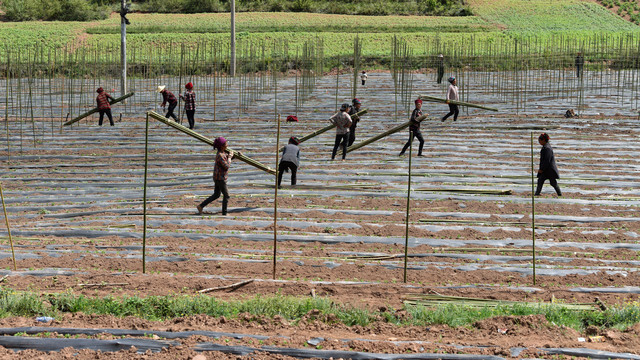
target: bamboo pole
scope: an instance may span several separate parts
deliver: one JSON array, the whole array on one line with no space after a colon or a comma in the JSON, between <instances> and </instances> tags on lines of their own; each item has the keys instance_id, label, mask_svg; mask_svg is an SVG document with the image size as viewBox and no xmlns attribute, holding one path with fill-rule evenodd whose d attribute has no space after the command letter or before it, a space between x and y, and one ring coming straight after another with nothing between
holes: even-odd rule
<instances>
[{"instance_id":1,"label":"bamboo pole","mask_svg":"<svg viewBox=\"0 0 640 360\"><path fill-rule=\"evenodd\" d=\"M147 273L146 272L146 244L147 222L147 212L146 214L147 206L147 188L148 166L148 140L149 118L149 113L146 117L145 132L145 166L144 175L143 198L143 233L142 256L142 262L143 274Z\"/></svg>"},{"instance_id":2,"label":"bamboo pole","mask_svg":"<svg viewBox=\"0 0 640 360\"><path fill-rule=\"evenodd\" d=\"M64 123L63 125L66 126L70 125L99 111L97 107L80 115ZM133 91L132 93L127 94L118 98L108 101L112 105L116 103L120 102L134 95Z\"/></svg>"},{"instance_id":3,"label":"bamboo pole","mask_svg":"<svg viewBox=\"0 0 640 360\"><path fill-rule=\"evenodd\" d=\"M411 177L412 155L412 144L414 139L414 135L413 131L410 131L409 156L408 174L407 195L406 217L405 220L405 237L404 260L404 271L403 275L404 283L408 282L407 281L407 275L408 253L409 231L410 202L411 186Z\"/></svg>"},{"instance_id":4,"label":"bamboo pole","mask_svg":"<svg viewBox=\"0 0 640 360\"><path fill-rule=\"evenodd\" d=\"M347 149L347 153L361 148L365 146L402 130L411 125L411 121L408 121L389 130L383 133L361 142L357 144L351 146ZM419 123L426 119L429 114L426 114L421 116L416 119Z\"/></svg>"},{"instance_id":5,"label":"bamboo pole","mask_svg":"<svg viewBox=\"0 0 640 360\"><path fill-rule=\"evenodd\" d=\"M300 143L304 142L312 138L330 130L336 127L336 125L335 124L331 124L314 132L304 136L299 139ZM367 109L364 109L351 116L353 120L355 116L356 120L357 119L361 116L369 112L368 111ZM279 149L282 151L284 147L283 147Z\"/></svg>"},{"instance_id":6,"label":"bamboo pole","mask_svg":"<svg viewBox=\"0 0 640 360\"><path fill-rule=\"evenodd\" d=\"M276 161L275 188L274 197L274 231L273 254L273 264L272 277L275 281L276 276L277 250L277 212L278 188L279 154L280 150L278 148L280 140L280 133L281 117L279 113L277 116L277 130L276 153L275 159ZM277 99L276 102L277 105Z\"/></svg>"},{"instance_id":7,"label":"bamboo pole","mask_svg":"<svg viewBox=\"0 0 640 360\"><path fill-rule=\"evenodd\" d=\"M5 204L2 187L2 185L0 182L0 197L2 200L3 211L4 213L6 225L11 248L14 271L17 271L17 267L15 257L14 247L9 224L8 217Z\"/></svg>"},{"instance_id":8,"label":"bamboo pole","mask_svg":"<svg viewBox=\"0 0 640 360\"><path fill-rule=\"evenodd\" d=\"M436 102L447 103L447 102L452 104L469 107L478 108L486 110L495 111L500 111L496 108L494 108L466 102L460 101L450 100L433 97L425 95L419 95L419 98L423 100Z\"/></svg>"},{"instance_id":9,"label":"bamboo pole","mask_svg":"<svg viewBox=\"0 0 640 360\"><path fill-rule=\"evenodd\" d=\"M533 285L536 285L536 266L535 243L535 181L534 158L534 149L533 151L534 143L534 134L535 133L531 132L531 137L530 141L531 149L531 183L532 189L531 214L532 220L531 224L532 228L532 249L533 271Z\"/></svg>"},{"instance_id":10,"label":"bamboo pole","mask_svg":"<svg viewBox=\"0 0 640 360\"><path fill-rule=\"evenodd\" d=\"M213 146L214 141L186 127L175 122L171 121L167 119L163 116L153 111L147 111L148 116L174 128L174 129L178 130L211 146ZM226 152L233 154L234 158L235 158L259 169L271 174L275 175L276 171L263 164L248 157L240 153L229 148L227 148Z\"/></svg>"}]
</instances>

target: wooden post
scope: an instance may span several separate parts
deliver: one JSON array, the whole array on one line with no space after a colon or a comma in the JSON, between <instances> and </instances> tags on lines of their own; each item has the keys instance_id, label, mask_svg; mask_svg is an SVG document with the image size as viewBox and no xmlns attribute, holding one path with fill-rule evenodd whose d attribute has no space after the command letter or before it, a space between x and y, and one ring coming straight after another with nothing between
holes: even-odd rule
<instances>
[{"instance_id":1,"label":"wooden post","mask_svg":"<svg viewBox=\"0 0 640 360\"><path fill-rule=\"evenodd\" d=\"M6 209L1 182L0 185L0 196L2 200L2 204L8 233L8 237L9 237L12 255L12 259L13 263L14 271L17 271L14 248L11 234L10 229L7 212L6 213Z\"/></svg>"},{"instance_id":2,"label":"wooden post","mask_svg":"<svg viewBox=\"0 0 640 360\"><path fill-rule=\"evenodd\" d=\"M531 201L532 233L532 248L533 270L533 285L536 285L536 264L535 241L535 181L534 156L534 149L533 151L534 143L534 134L532 130L531 135L531 175L532 197Z\"/></svg>"},{"instance_id":3,"label":"wooden post","mask_svg":"<svg viewBox=\"0 0 640 360\"><path fill-rule=\"evenodd\" d=\"M236 47L235 24L235 0L230 0L231 25L231 34L230 45L231 49L230 50L231 54L230 65L230 75L235 78L236 72Z\"/></svg>"},{"instance_id":4,"label":"wooden post","mask_svg":"<svg viewBox=\"0 0 640 360\"><path fill-rule=\"evenodd\" d=\"M412 143L414 139L413 131L410 131L409 160L408 178L407 201L406 211L405 228L405 239L404 270L404 274L403 278L405 284L407 281L407 273L408 251L409 227L410 206L411 184L411 177L412 155Z\"/></svg>"},{"instance_id":5,"label":"wooden post","mask_svg":"<svg viewBox=\"0 0 640 360\"><path fill-rule=\"evenodd\" d=\"M280 131L281 117L279 113L277 116L277 130L276 153L276 167L275 181L274 204L274 232L273 255L273 267L272 276L275 281L276 275L276 268L277 258L276 260L277 252L277 211L278 189L278 182L279 160L279 151Z\"/></svg>"},{"instance_id":6,"label":"wooden post","mask_svg":"<svg viewBox=\"0 0 640 360\"><path fill-rule=\"evenodd\" d=\"M143 274L147 273L146 272L146 241L147 225L146 227L147 217L146 213L147 205L147 186L148 164L148 137L149 117L148 113L146 117L145 136L145 144L144 173L143 196L143 227L142 262Z\"/></svg>"},{"instance_id":7,"label":"wooden post","mask_svg":"<svg viewBox=\"0 0 640 360\"><path fill-rule=\"evenodd\" d=\"M121 94L127 94L127 70L126 47L126 24L124 16L121 16L121 63L122 67L121 76ZM126 0L121 0L121 11L124 15L126 8Z\"/></svg>"}]
</instances>

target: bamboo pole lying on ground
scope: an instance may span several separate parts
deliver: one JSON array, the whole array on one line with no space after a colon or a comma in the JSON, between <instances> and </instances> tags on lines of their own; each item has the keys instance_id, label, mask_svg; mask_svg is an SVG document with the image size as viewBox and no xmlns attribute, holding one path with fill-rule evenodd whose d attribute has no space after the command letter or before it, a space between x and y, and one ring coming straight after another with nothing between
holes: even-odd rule
<instances>
[{"instance_id":1,"label":"bamboo pole lying on ground","mask_svg":"<svg viewBox=\"0 0 640 360\"><path fill-rule=\"evenodd\" d=\"M186 127L175 122L171 121L163 116L153 111L147 111L148 116L174 128L175 129L180 131L195 138L208 145L213 146L214 141ZM276 171L263 164L248 157L227 147L226 152L233 154L234 158L235 158L270 174L275 175Z\"/></svg>"},{"instance_id":2,"label":"bamboo pole lying on ground","mask_svg":"<svg viewBox=\"0 0 640 360\"><path fill-rule=\"evenodd\" d=\"M436 102L447 103L448 100L450 104L453 104L463 106L483 109L493 111L500 111L496 108L494 108L466 102L460 101L450 100L433 97L425 95L419 95L419 98L423 100Z\"/></svg>"},{"instance_id":3,"label":"bamboo pole lying on ground","mask_svg":"<svg viewBox=\"0 0 640 360\"><path fill-rule=\"evenodd\" d=\"M327 126L303 137L299 138L300 143L301 143L310 139L314 137L332 129L336 127L336 125L335 124L331 124ZM366 109L364 109L351 116L352 119L359 119L359 117L367 113L369 111ZM283 147L279 150L282 151Z\"/></svg>"},{"instance_id":4,"label":"bamboo pole lying on ground","mask_svg":"<svg viewBox=\"0 0 640 360\"><path fill-rule=\"evenodd\" d=\"M66 126L70 125L91 115L99 111L97 107L80 115L64 123L63 125ZM134 92L122 96L109 101L110 104L112 105L122 101L134 95Z\"/></svg>"},{"instance_id":5,"label":"bamboo pole lying on ground","mask_svg":"<svg viewBox=\"0 0 640 360\"><path fill-rule=\"evenodd\" d=\"M347 148L347 153L352 152L350 151L356 150L365 146L402 130L410 126L411 122L412 121L408 121L389 130L383 133L361 142L357 144L351 146ZM426 119L429 114L424 114L416 119L417 122L421 122ZM341 151L338 152L341 153Z\"/></svg>"}]
</instances>

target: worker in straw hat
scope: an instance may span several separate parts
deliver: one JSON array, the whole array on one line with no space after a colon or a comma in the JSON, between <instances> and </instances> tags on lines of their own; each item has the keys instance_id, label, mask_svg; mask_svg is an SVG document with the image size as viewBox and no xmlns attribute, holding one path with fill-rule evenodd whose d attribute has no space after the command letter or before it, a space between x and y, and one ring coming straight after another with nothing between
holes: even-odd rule
<instances>
[{"instance_id":1,"label":"worker in straw hat","mask_svg":"<svg viewBox=\"0 0 640 360\"><path fill-rule=\"evenodd\" d=\"M442 118L442 122L452 115L454 116L453 121L456 121L459 113L458 105L450 103L450 101L458 101L459 99L457 82L456 78L452 76L448 80L450 84L447 94L447 98L446 102L448 105L450 110L448 114L447 114Z\"/></svg>"},{"instance_id":2,"label":"worker in straw hat","mask_svg":"<svg viewBox=\"0 0 640 360\"><path fill-rule=\"evenodd\" d=\"M177 122L179 121L175 114L173 112L178 103L176 97L170 91L166 90L166 86L162 85L157 88L156 92L160 93L163 97L163 101L161 105L163 109L165 108L167 103L169 104L168 110L165 116L167 119L172 118Z\"/></svg>"},{"instance_id":3,"label":"worker in straw hat","mask_svg":"<svg viewBox=\"0 0 640 360\"><path fill-rule=\"evenodd\" d=\"M114 126L114 122L112 117L111 108L109 101L109 99L114 100L108 93L107 94L101 86L96 90L98 94L96 98L97 106L99 113L99 126L102 126L103 120L104 115L106 114L110 122L110 126Z\"/></svg>"},{"instance_id":4,"label":"worker in straw hat","mask_svg":"<svg viewBox=\"0 0 640 360\"><path fill-rule=\"evenodd\" d=\"M185 112L187 116L189 124L189 128L192 129L194 128L195 120L194 121L195 107L195 93L193 90L193 86L192 82L188 82L185 86L186 90L184 94L179 96L185 103Z\"/></svg>"},{"instance_id":5,"label":"worker in straw hat","mask_svg":"<svg viewBox=\"0 0 640 360\"><path fill-rule=\"evenodd\" d=\"M231 161L234 156L233 152L229 153L226 151L228 142L224 137L219 137L214 140L213 146L217 151L215 162L213 175L214 185L214 193L197 206L198 215L203 213L203 208L213 201L218 199L221 195L223 196L222 205L222 215L227 215L227 208L229 199L229 195L227 185L228 171L230 167Z\"/></svg>"},{"instance_id":6,"label":"worker in straw hat","mask_svg":"<svg viewBox=\"0 0 640 360\"><path fill-rule=\"evenodd\" d=\"M333 147L331 160L334 160L339 146L342 145L342 160L344 161L346 157L348 141L349 139L349 129L352 124L352 120L350 116L347 112L350 107L348 103L343 103L341 106L340 111L335 114L330 118L330 122L336 126L336 135L334 147Z\"/></svg>"}]
</instances>

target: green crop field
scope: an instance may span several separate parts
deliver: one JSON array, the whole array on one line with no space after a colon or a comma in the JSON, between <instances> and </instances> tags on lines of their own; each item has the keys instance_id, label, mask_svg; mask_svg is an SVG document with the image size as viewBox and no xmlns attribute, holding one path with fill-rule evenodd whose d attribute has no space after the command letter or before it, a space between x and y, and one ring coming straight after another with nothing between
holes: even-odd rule
<instances>
[{"instance_id":1,"label":"green crop field","mask_svg":"<svg viewBox=\"0 0 640 360\"><path fill-rule=\"evenodd\" d=\"M287 44L290 56L294 56L308 40L322 40L324 57L346 57L352 54L354 37L358 36L362 47L361 55L377 57L389 54L394 36L407 41L416 53L432 54L438 52L475 55L509 53L513 50L513 39L523 40L519 51L526 53L537 53L541 51L560 51L572 43L575 49L604 38L609 40L598 42L598 46L617 46L617 39L640 34L640 27L595 3L576 0L533 1L513 0L468 0L476 16L461 17L405 16L357 16L297 13L238 13L236 30L239 46L280 41ZM128 28L128 43L131 50L138 48L140 53L147 52L146 48L166 49L181 44L194 48L200 43L207 42L228 46L229 14L130 14L131 24ZM83 23L40 22L4 23L0 30L6 46L0 50L1 57L7 49L20 49L33 43L58 48L83 48L89 51L119 47L120 17L114 14L107 20Z\"/></svg>"}]
</instances>

